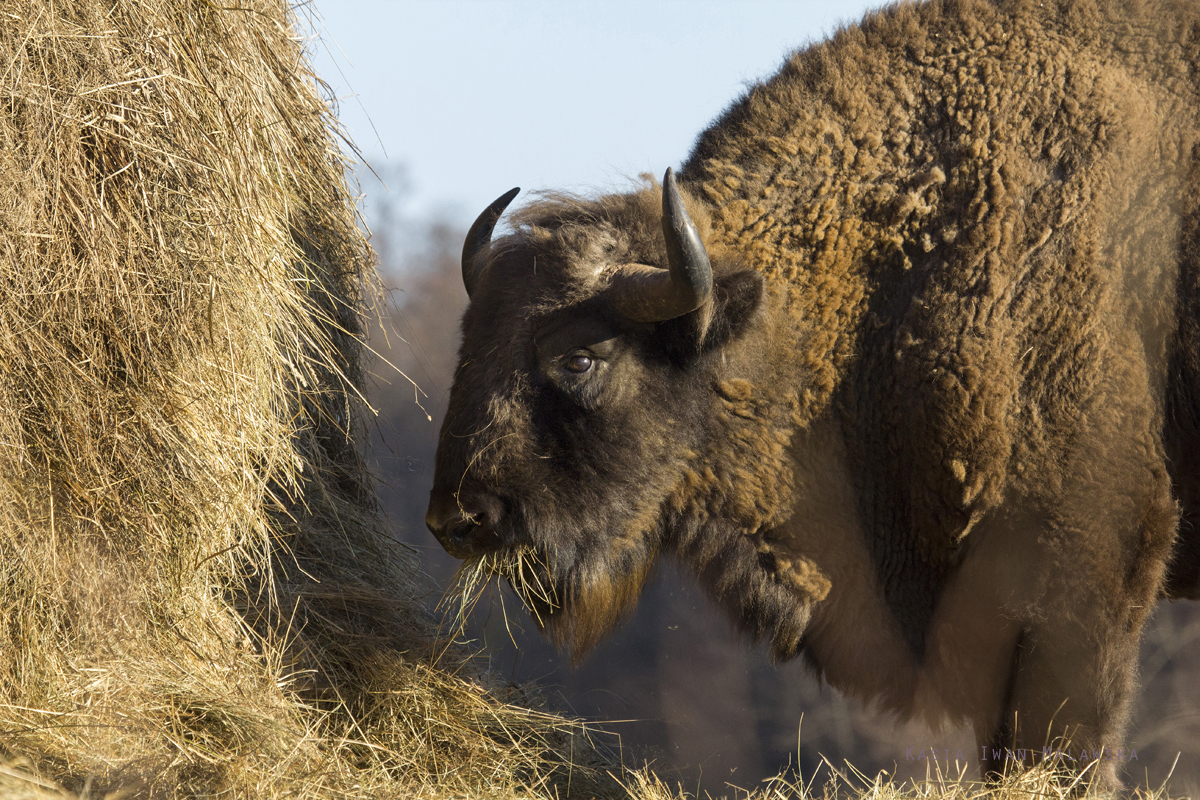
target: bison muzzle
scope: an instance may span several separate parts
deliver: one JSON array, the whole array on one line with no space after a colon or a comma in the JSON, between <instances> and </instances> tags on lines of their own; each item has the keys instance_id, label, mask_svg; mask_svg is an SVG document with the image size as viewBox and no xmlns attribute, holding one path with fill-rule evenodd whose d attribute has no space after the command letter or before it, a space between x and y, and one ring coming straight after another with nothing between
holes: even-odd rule
<instances>
[{"instance_id":1,"label":"bison muzzle","mask_svg":"<svg viewBox=\"0 0 1200 800\"><path fill-rule=\"evenodd\" d=\"M466 238L461 268L468 294L460 359L441 436L427 524L450 553L509 580L547 634L578 658L622 620L662 555L679 557L742 628L784 660L800 655L830 685L903 716L973 725L990 775L1005 768L1004 747L1122 748L1141 628L1159 597L1200 597L1200 47L1200 14L1194 4L1089 0L963 0L892 7L790 58L775 77L753 88L700 137L679 178L596 199L548 196L514 212L512 235L491 236L515 189L484 211ZM1100 782L1116 785L1115 761L1100 763Z\"/></svg>"}]
</instances>

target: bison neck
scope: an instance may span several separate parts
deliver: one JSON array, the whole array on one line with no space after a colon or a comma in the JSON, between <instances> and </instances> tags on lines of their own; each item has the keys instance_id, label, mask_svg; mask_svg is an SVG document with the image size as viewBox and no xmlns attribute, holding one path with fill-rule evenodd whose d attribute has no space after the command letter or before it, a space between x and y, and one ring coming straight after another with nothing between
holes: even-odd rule
<instances>
[{"instance_id":1,"label":"bison neck","mask_svg":"<svg viewBox=\"0 0 1200 800\"><path fill-rule=\"evenodd\" d=\"M862 495L840 417L829 410L801 428L795 424L797 403L774 405L760 389L743 380L718 387L727 415L743 423L742 436L734 438L747 452L735 447L720 459L699 460L691 488L703 485L708 491L695 493L690 508L676 507L677 553L745 634L768 643L775 658L785 661L801 653L832 684L864 699L876 699L889 709L909 715L917 695L925 642L946 572L934 559L909 564L907 570L887 573L889 547L884 537L868 535Z\"/></svg>"}]
</instances>

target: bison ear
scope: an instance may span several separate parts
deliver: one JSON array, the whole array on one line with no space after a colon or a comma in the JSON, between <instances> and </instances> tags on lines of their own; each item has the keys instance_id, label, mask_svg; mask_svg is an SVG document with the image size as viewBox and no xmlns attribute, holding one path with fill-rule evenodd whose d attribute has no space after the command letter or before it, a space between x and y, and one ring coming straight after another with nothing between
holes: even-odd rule
<instances>
[{"instance_id":1,"label":"bison ear","mask_svg":"<svg viewBox=\"0 0 1200 800\"><path fill-rule=\"evenodd\" d=\"M695 311L673 320L660 323L660 333L673 360L684 361L694 360L700 354L718 349L742 337L758 315L763 302L764 282L760 272L745 270L716 279L710 301Z\"/></svg>"}]
</instances>

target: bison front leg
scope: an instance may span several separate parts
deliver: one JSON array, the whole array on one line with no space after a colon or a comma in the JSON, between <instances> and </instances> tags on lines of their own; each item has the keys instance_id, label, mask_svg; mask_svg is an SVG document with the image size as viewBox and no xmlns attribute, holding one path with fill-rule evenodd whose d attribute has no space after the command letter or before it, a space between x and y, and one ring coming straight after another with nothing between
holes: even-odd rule
<instances>
[{"instance_id":1,"label":"bison front leg","mask_svg":"<svg viewBox=\"0 0 1200 800\"><path fill-rule=\"evenodd\" d=\"M1098 788L1109 789L1119 786L1113 754L1128 746L1123 740L1129 701L1134 685L1134 667L1137 651L1137 636L1125 632L1100 637L1081 620L1079 625L1037 625L1024 631L1019 639L1001 716L981 745L981 765L986 779L997 779L1006 772L1056 758L1055 767L1065 773L1076 773L1098 758L1093 781Z\"/></svg>"},{"instance_id":2,"label":"bison front leg","mask_svg":"<svg viewBox=\"0 0 1200 800\"><path fill-rule=\"evenodd\" d=\"M1122 751L1129 752L1125 734L1130 702L1135 686L1140 633L1158 593L1178 519L1162 462L1131 469L1129 458L1097 462L1086 472L1077 472L1074 490L1063 494L1057 507L1045 511L1030 552L1039 566L1033 586L1019 587L1026 596L1010 600L1004 616L1021 625L1011 652L1011 666L997 712L977 722L983 772L993 778L1018 765L1027 766L1058 755L1057 767L1066 773L1080 770L1096 760L1094 784L1107 790L1119 786L1116 768ZM1098 480L1115 472L1125 478L1119 482Z\"/></svg>"}]
</instances>

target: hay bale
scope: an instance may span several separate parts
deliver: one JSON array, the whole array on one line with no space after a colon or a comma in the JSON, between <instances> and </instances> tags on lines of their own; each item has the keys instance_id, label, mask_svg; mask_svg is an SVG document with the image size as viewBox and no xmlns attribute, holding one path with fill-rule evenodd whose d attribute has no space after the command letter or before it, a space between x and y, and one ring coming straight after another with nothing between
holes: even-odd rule
<instances>
[{"instance_id":1,"label":"hay bale","mask_svg":"<svg viewBox=\"0 0 1200 800\"><path fill-rule=\"evenodd\" d=\"M548 776L571 740L561 719L516 707L452 673L463 666L454 650L436 662L433 622L416 599L415 567L385 533L356 446L362 427L360 353L372 255L358 229L333 128L283 0L251 0L238 4L26 0L0 13L0 383L0 757L30 785L179 796L227 791L256 796L396 795L487 787L499 795Z\"/></svg>"}]
</instances>

